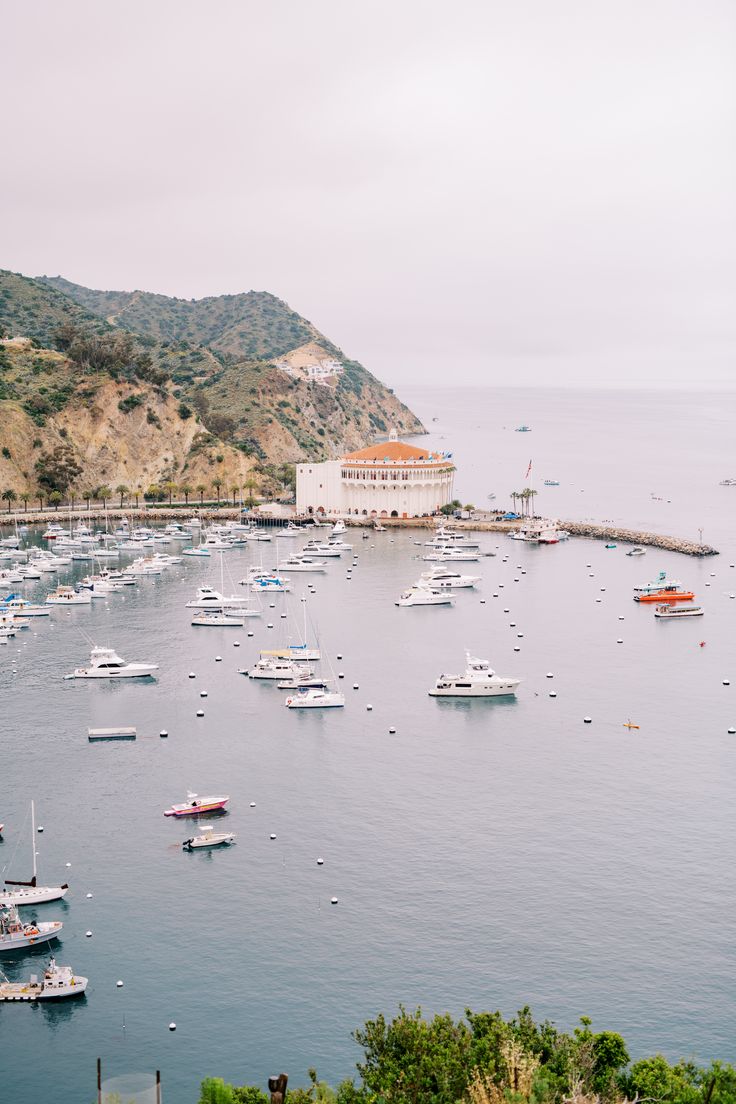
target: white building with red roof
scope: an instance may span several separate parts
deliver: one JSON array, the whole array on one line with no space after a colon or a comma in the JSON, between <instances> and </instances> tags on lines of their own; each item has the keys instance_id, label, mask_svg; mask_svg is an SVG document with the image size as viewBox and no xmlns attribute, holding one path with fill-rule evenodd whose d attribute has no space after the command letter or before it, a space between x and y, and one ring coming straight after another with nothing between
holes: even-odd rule
<instances>
[{"instance_id":1,"label":"white building with red roof","mask_svg":"<svg viewBox=\"0 0 736 1104\"><path fill-rule=\"evenodd\" d=\"M397 517L410 518L434 513L442 506L452 501L455 468L450 455L416 447L400 442L393 435L390 440L346 455L339 459L316 463L298 464L296 470L296 505L298 514L325 514L329 516Z\"/></svg>"}]
</instances>

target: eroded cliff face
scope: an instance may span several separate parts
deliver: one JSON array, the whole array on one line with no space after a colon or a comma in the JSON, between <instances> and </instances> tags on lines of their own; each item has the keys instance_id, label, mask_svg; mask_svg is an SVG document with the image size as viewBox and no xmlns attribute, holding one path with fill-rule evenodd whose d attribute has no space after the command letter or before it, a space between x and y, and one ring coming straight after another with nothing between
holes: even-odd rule
<instances>
[{"instance_id":1,"label":"eroded cliff face","mask_svg":"<svg viewBox=\"0 0 736 1104\"><path fill-rule=\"evenodd\" d=\"M74 481L75 488L125 485L133 492L170 481L180 485L205 485L209 494L217 478L225 493L244 484L255 462L236 449L210 437L196 417L181 419L178 400L169 394L162 396L159 390L107 380L99 384L91 397L72 396L62 410L46 418L45 424L39 426L18 401L0 401L0 492L8 487L20 495L37 487L36 461L59 445L69 445L82 472ZM118 405L132 398L142 400L126 413Z\"/></svg>"}]
</instances>

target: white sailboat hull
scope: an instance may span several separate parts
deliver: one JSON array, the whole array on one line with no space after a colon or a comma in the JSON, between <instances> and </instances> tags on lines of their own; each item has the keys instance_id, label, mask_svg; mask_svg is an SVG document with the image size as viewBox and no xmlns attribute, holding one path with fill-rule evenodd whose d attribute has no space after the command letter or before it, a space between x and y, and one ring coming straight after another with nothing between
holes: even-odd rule
<instances>
[{"instance_id":1,"label":"white sailboat hull","mask_svg":"<svg viewBox=\"0 0 736 1104\"><path fill-rule=\"evenodd\" d=\"M0 888L0 907L20 906L29 906L41 904L63 899L68 891L68 885L56 887L40 886L34 887L17 886Z\"/></svg>"}]
</instances>

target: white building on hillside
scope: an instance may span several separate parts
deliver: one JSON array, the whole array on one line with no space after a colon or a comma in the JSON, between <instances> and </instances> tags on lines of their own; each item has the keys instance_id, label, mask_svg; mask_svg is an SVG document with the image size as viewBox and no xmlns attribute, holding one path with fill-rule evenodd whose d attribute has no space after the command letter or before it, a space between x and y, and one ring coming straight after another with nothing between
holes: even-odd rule
<instances>
[{"instance_id":1,"label":"white building on hillside","mask_svg":"<svg viewBox=\"0 0 736 1104\"><path fill-rule=\"evenodd\" d=\"M453 499L454 466L449 455L414 447L393 439L349 454L340 459L317 463L298 464L296 470L296 505L298 514L357 515L368 517L415 517L433 513Z\"/></svg>"}]
</instances>

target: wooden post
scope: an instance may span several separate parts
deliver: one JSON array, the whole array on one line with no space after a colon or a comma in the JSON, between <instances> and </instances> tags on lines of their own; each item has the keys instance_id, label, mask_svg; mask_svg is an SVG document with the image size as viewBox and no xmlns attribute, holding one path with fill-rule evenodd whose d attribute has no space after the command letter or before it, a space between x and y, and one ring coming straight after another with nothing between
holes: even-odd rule
<instances>
[{"instance_id":1,"label":"wooden post","mask_svg":"<svg viewBox=\"0 0 736 1104\"><path fill-rule=\"evenodd\" d=\"M102 1082L101 1077L101 1059L99 1056L97 1059L97 1098L98 1104L102 1104L102 1093L101 1086Z\"/></svg>"},{"instance_id":2,"label":"wooden post","mask_svg":"<svg viewBox=\"0 0 736 1104\"><path fill-rule=\"evenodd\" d=\"M156 1070L156 1104L161 1104L161 1077L160 1070Z\"/></svg>"},{"instance_id":3,"label":"wooden post","mask_svg":"<svg viewBox=\"0 0 736 1104\"><path fill-rule=\"evenodd\" d=\"M287 1088L288 1076L282 1073L276 1077L270 1077L268 1080L268 1087L271 1094L271 1104L285 1104L287 1093Z\"/></svg>"}]
</instances>

